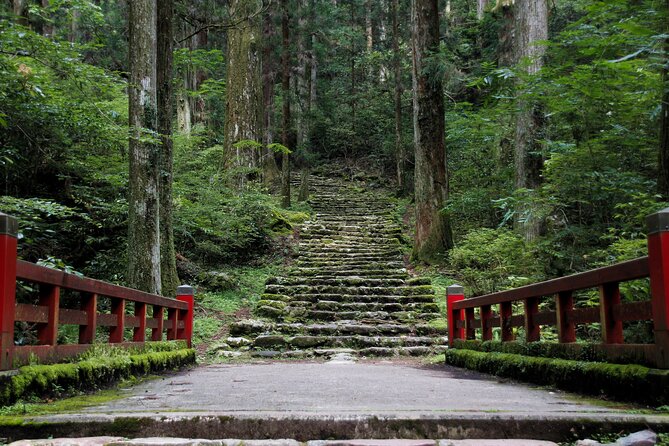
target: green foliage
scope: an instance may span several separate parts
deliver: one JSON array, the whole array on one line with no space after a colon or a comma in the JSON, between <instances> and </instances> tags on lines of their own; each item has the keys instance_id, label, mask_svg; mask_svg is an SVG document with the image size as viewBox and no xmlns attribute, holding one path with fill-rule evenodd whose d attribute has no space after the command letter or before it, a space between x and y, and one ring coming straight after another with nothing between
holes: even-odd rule
<instances>
[{"instance_id":1,"label":"green foliage","mask_svg":"<svg viewBox=\"0 0 669 446\"><path fill-rule=\"evenodd\" d=\"M555 387L570 391L609 397L618 400L633 401L657 406L669 402L669 371L653 369L637 365L623 365L526 356L504 353L487 353L468 350L450 349L445 354L447 364L487 373Z\"/></svg>"},{"instance_id":2,"label":"green foliage","mask_svg":"<svg viewBox=\"0 0 669 446\"><path fill-rule=\"evenodd\" d=\"M464 238L459 245L450 252L449 262L457 271L468 292L474 295L484 294L503 289L518 286L535 281L540 277L540 271L536 263L530 247L521 237L505 229L489 229L484 228L470 231Z\"/></svg>"}]
</instances>

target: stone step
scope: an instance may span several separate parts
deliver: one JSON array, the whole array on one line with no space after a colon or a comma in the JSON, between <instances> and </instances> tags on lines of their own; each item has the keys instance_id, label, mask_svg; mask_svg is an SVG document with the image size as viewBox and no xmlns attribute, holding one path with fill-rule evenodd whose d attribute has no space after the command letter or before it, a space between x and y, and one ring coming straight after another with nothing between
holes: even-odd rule
<instances>
[{"instance_id":1,"label":"stone step","mask_svg":"<svg viewBox=\"0 0 669 446\"><path fill-rule=\"evenodd\" d=\"M346 336L320 336L300 335L292 337L284 336L280 334L272 334L268 335L261 335L252 340L250 346L257 349L288 349L293 348L297 349L312 348L349 348L354 350L375 347L397 348L398 347L431 347L437 345L445 346L449 343L446 337L415 336L366 336L362 335Z\"/></svg>"},{"instance_id":2,"label":"stone step","mask_svg":"<svg viewBox=\"0 0 669 446\"><path fill-rule=\"evenodd\" d=\"M352 286L387 287L404 286L408 283L405 279L389 278L346 277L332 278L304 277L272 277L267 279L266 285L284 285L288 286L303 285L308 285L317 286L321 285L332 286Z\"/></svg>"},{"instance_id":3,"label":"stone step","mask_svg":"<svg viewBox=\"0 0 669 446\"><path fill-rule=\"evenodd\" d=\"M327 268L322 267L318 268L306 268L302 267L290 269L287 273L289 276L302 277L327 278L350 277L388 278L406 279L410 278L405 268L398 269L369 269L365 270L361 269Z\"/></svg>"},{"instance_id":4,"label":"stone step","mask_svg":"<svg viewBox=\"0 0 669 446\"><path fill-rule=\"evenodd\" d=\"M404 267L404 263L398 260L390 261L386 260L376 261L361 261L353 259L331 259L326 261L324 260L306 260L298 258L294 264L297 267L314 268L341 268L356 269L360 267L380 268L384 267L393 268L400 268Z\"/></svg>"},{"instance_id":5,"label":"stone step","mask_svg":"<svg viewBox=\"0 0 669 446\"><path fill-rule=\"evenodd\" d=\"M351 248L345 248L334 246L329 246L326 244L314 247L305 248L304 246L300 245L299 249L301 254L313 256L316 256L321 254L325 256L333 256L341 254L346 254L368 256L396 256L401 254L403 252L397 247L385 247L369 248L365 247Z\"/></svg>"},{"instance_id":6,"label":"stone step","mask_svg":"<svg viewBox=\"0 0 669 446\"><path fill-rule=\"evenodd\" d=\"M408 323L427 322L444 317L438 311L428 307L425 312L419 313L412 311L398 311L394 312L378 311L343 311L315 310L301 305L295 306L288 305L281 309L270 305L256 307L255 313L259 316L264 317L269 317L276 320L284 320L308 322L309 321L357 321L376 322L380 323L387 322Z\"/></svg>"},{"instance_id":7,"label":"stone step","mask_svg":"<svg viewBox=\"0 0 669 446\"><path fill-rule=\"evenodd\" d=\"M375 324L350 321L340 321L326 324L312 323L307 324L301 323L294 323L271 322L253 319L234 322L230 325L230 332L232 336L240 336L244 337L275 333L281 333L285 335L296 335L300 334L320 336L344 336L349 335L382 336L410 335L425 336L447 336L447 330L442 327L437 327L424 323L412 324L381 323Z\"/></svg>"},{"instance_id":8,"label":"stone step","mask_svg":"<svg viewBox=\"0 0 669 446\"><path fill-rule=\"evenodd\" d=\"M348 294L314 293L296 293L287 297L289 301L302 301L317 302L321 300L332 301L346 303L351 303L355 302L362 303L374 302L379 303L431 303L435 302L435 294L400 295L396 294L380 295Z\"/></svg>"},{"instance_id":9,"label":"stone step","mask_svg":"<svg viewBox=\"0 0 669 446\"><path fill-rule=\"evenodd\" d=\"M281 294L293 296L297 294L332 294L355 295L378 295L383 296L392 295L409 296L434 294L433 288L427 285L407 286L385 287L353 286L347 286L343 285L339 286L325 285L312 286L306 285L285 285L271 284L266 286L265 292L271 294Z\"/></svg>"}]
</instances>

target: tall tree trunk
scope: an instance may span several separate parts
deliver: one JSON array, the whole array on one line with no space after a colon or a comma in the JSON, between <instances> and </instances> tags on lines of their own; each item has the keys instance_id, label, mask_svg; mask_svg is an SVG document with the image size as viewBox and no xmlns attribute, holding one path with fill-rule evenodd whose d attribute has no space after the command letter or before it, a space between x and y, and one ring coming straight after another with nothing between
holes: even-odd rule
<instances>
[{"instance_id":1,"label":"tall tree trunk","mask_svg":"<svg viewBox=\"0 0 669 446\"><path fill-rule=\"evenodd\" d=\"M488 6L490 2L490 0L477 0L477 19L481 21L484 17L485 11Z\"/></svg>"},{"instance_id":2,"label":"tall tree trunk","mask_svg":"<svg viewBox=\"0 0 669 446\"><path fill-rule=\"evenodd\" d=\"M502 5L500 2L500 6L495 8L495 11L501 15L501 24L498 30L497 60L500 67L510 67L514 62L514 38L513 40L515 22L514 17L514 9L513 5Z\"/></svg>"},{"instance_id":3,"label":"tall tree trunk","mask_svg":"<svg viewBox=\"0 0 669 446\"><path fill-rule=\"evenodd\" d=\"M228 49L227 66L224 149L227 157L226 164L229 168L240 170L235 177L235 183L240 190L253 176L243 172L247 170L252 171L259 168L259 151L254 147L241 147L235 144L240 141L248 140L260 143L262 139L262 114L261 110L262 98L260 53L261 49L261 20L259 16L252 16L255 12L255 2L248 2L244 0L233 0L230 4L230 13L233 20L243 20L242 24L228 30Z\"/></svg>"},{"instance_id":4,"label":"tall tree trunk","mask_svg":"<svg viewBox=\"0 0 669 446\"><path fill-rule=\"evenodd\" d=\"M44 19L42 26L42 35L45 37L53 38L55 31L55 27L51 17L46 16ZM50 0L41 0L41 5L44 10L46 15L46 11L50 5Z\"/></svg>"},{"instance_id":5,"label":"tall tree trunk","mask_svg":"<svg viewBox=\"0 0 669 446\"><path fill-rule=\"evenodd\" d=\"M366 46L367 52L370 53L373 51L373 33L372 10L372 0L366 0L365 9L365 24Z\"/></svg>"},{"instance_id":6,"label":"tall tree trunk","mask_svg":"<svg viewBox=\"0 0 669 446\"><path fill-rule=\"evenodd\" d=\"M283 102L282 125L282 142L284 146L289 147L290 143L290 125L291 115L290 92L290 19L288 7L288 0L281 0L282 12L282 86ZM282 159L282 206L286 208L291 207L290 162L289 154L283 152Z\"/></svg>"},{"instance_id":7,"label":"tall tree trunk","mask_svg":"<svg viewBox=\"0 0 669 446\"><path fill-rule=\"evenodd\" d=\"M71 9L70 25L70 29L68 37L69 43L73 43L77 42L79 31L80 11L75 8Z\"/></svg>"},{"instance_id":8,"label":"tall tree trunk","mask_svg":"<svg viewBox=\"0 0 669 446\"><path fill-rule=\"evenodd\" d=\"M17 23L24 26L28 26L28 0L12 0L12 11L16 18Z\"/></svg>"},{"instance_id":9,"label":"tall tree trunk","mask_svg":"<svg viewBox=\"0 0 669 446\"><path fill-rule=\"evenodd\" d=\"M392 37L393 57L393 63L395 83L394 90L395 134L396 174L398 185L398 189L401 194L407 193L408 188L406 166L406 153L402 138L402 98L403 88L401 74L401 57L399 43L399 0L393 0L391 5L393 38Z\"/></svg>"},{"instance_id":10,"label":"tall tree trunk","mask_svg":"<svg viewBox=\"0 0 669 446\"><path fill-rule=\"evenodd\" d=\"M159 208L159 170L160 146L150 138L157 129L156 54L156 0L134 0L130 2L129 29L129 65L130 69L129 90L129 121L131 132L129 143L129 190L128 282L131 286L147 292L161 293L161 270Z\"/></svg>"},{"instance_id":11,"label":"tall tree trunk","mask_svg":"<svg viewBox=\"0 0 669 446\"><path fill-rule=\"evenodd\" d=\"M311 111L316 110L317 106L317 92L318 64L316 49L317 38L315 34L312 34L311 39L311 43L310 66L310 79L309 110Z\"/></svg>"},{"instance_id":12,"label":"tall tree trunk","mask_svg":"<svg viewBox=\"0 0 669 446\"><path fill-rule=\"evenodd\" d=\"M297 43L297 68L295 73L297 89L297 101L296 114L297 147L303 148L307 141L308 134L309 130L308 126L309 86L308 69L309 61L309 46L311 42L310 36L306 34L307 28L308 7L308 0L299 0L298 28L296 37Z\"/></svg>"},{"instance_id":13,"label":"tall tree trunk","mask_svg":"<svg viewBox=\"0 0 669 446\"><path fill-rule=\"evenodd\" d=\"M659 167L658 186L659 192L665 200L669 200L669 71L669 38L666 38L664 46L664 65L662 71L662 99L661 110L659 158ZM669 0L666 0L665 14L669 14ZM669 33L669 29L665 32Z\"/></svg>"},{"instance_id":14,"label":"tall tree trunk","mask_svg":"<svg viewBox=\"0 0 669 446\"><path fill-rule=\"evenodd\" d=\"M445 114L443 95L442 80L425 72L426 59L439 48L439 12L437 0L412 0L413 92L415 161L415 186L416 230L413 257L423 261L430 261L435 259L453 246L452 233L449 220L440 212L448 197L448 183L444 142L445 126L444 118Z\"/></svg>"},{"instance_id":15,"label":"tall tree trunk","mask_svg":"<svg viewBox=\"0 0 669 446\"><path fill-rule=\"evenodd\" d=\"M516 189L535 189L541 184L541 170L543 165L542 150L540 142L544 125L543 112L540 106L532 101L523 99L525 93L522 86L519 92L518 111L516 125L514 159ZM515 32L517 60L526 70L529 75L534 75L541 69L546 48L536 42L548 39L548 19L547 0L516 0L516 23ZM517 216L515 223L517 229L528 242L534 240L539 236L542 222L527 205L520 205L516 211Z\"/></svg>"},{"instance_id":16,"label":"tall tree trunk","mask_svg":"<svg viewBox=\"0 0 669 446\"><path fill-rule=\"evenodd\" d=\"M273 54L273 38L274 34L273 21L273 9L270 9L265 15L263 22L263 58L262 62L263 96L263 146L262 150L263 156L262 164L263 172L263 180L266 187L274 192L278 191L281 175L273 151L268 148L269 145L275 142L273 132L274 96L274 89L276 77L276 66Z\"/></svg>"},{"instance_id":17,"label":"tall tree trunk","mask_svg":"<svg viewBox=\"0 0 669 446\"><path fill-rule=\"evenodd\" d=\"M172 133L173 86L173 27L174 7L173 0L157 0L157 89L158 131L161 136L162 152L160 159L160 226L161 254L161 276L162 290L165 295L174 296L180 283L177 272L173 228L173 199L172 194L173 172L173 144Z\"/></svg>"}]
</instances>

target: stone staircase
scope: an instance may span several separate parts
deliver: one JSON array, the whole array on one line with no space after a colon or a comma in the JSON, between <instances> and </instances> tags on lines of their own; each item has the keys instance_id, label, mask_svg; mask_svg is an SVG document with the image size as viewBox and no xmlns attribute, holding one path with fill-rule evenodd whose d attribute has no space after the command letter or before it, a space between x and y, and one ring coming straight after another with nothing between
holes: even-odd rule
<instances>
[{"instance_id":1,"label":"stone staircase","mask_svg":"<svg viewBox=\"0 0 669 446\"><path fill-rule=\"evenodd\" d=\"M400 355L417 356L443 352L448 344L443 324L430 323L443 317L436 303L434 291L428 279L412 278L405 270L400 242L401 230L392 218L393 205L384 196L346 185L337 180L312 176L308 179L311 195L310 202L315 212L313 220L306 222L300 231L297 260L285 276L270 278L254 312L259 319L244 320L232 324L226 345L230 350L245 351L259 357L307 357L346 354L358 356L391 356Z\"/></svg>"}]
</instances>

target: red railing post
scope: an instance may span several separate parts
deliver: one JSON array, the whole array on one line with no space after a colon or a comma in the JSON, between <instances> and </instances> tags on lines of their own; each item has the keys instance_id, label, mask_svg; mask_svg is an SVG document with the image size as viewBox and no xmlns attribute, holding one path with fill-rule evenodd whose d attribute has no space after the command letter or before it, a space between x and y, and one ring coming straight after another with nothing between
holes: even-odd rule
<instances>
[{"instance_id":1,"label":"red railing post","mask_svg":"<svg viewBox=\"0 0 669 446\"><path fill-rule=\"evenodd\" d=\"M539 298L535 297L531 297L526 299L524 303L525 315L525 320L526 342L536 342L540 341L540 326L536 323L535 319L535 315L539 313Z\"/></svg>"},{"instance_id":2,"label":"red railing post","mask_svg":"<svg viewBox=\"0 0 669 446\"><path fill-rule=\"evenodd\" d=\"M146 334L146 328L147 320L146 322L147 310L147 303L135 302L135 315L139 320L138 326L134 328L133 333L133 342L145 342Z\"/></svg>"},{"instance_id":3,"label":"red railing post","mask_svg":"<svg viewBox=\"0 0 669 446\"><path fill-rule=\"evenodd\" d=\"M556 313L558 337L560 343L571 343L576 342L576 332L575 325L571 319L574 306L573 292L569 291L558 292L556 296Z\"/></svg>"},{"instance_id":4,"label":"red railing post","mask_svg":"<svg viewBox=\"0 0 669 446\"><path fill-rule=\"evenodd\" d=\"M169 324L167 331L167 340L177 340L177 333L179 317L179 311L175 308L168 308L167 315L168 324Z\"/></svg>"},{"instance_id":5,"label":"red railing post","mask_svg":"<svg viewBox=\"0 0 669 446\"><path fill-rule=\"evenodd\" d=\"M614 316L614 308L621 304L621 297L618 283L613 282L604 284L599 287L600 303L600 320L602 335L602 341L606 344L620 344L624 343L623 334L623 326L622 321L616 320Z\"/></svg>"},{"instance_id":6,"label":"red railing post","mask_svg":"<svg viewBox=\"0 0 669 446\"><path fill-rule=\"evenodd\" d=\"M38 332L38 337L41 345L50 345L55 346L57 342L59 319L60 287L49 285L40 285L40 291L39 306L47 307L47 314L48 316L47 323L39 325Z\"/></svg>"},{"instance_id":7,"label":"red railing post","mask_svg":"<svg viewBox=\"0 0 669 446\"><path fill-rule=\"evenodd\" d=\"M655 343L657 354L657 366L663 368L669 368L669 207L647 217L648 241L648 258L650 274L652 307Z\"/></svg>"},{"instance_id":8,"label":"red railing post","mask_svg":"<svg viewBox=\"0 0 669 446\"><path fill-rule=\"evenodd\" d=\"M480 307L481 328L482 332L482 341L489 341L493 339L493 332L492 327L490 324L490 320L492 317L492 310L490 305L484 305Z\"/></svg>"},{"instance_id":9,"label":"red railing post","mask_svg":"<svg viewBox=\"0 0 669 446\"><path fill-rule=\"evenodd\" d=\"M110 343L122 343L124 339L125 321L125 299L117 298L113 298L111 306L111 314L116 316L117 321L116 326L112 327L110 331L110 335L109 340Z\"/></svg>"},{"instance_id":10,"label":"red railing post","mask_svg":"<svg viewBox=\"0 0 669 446\"><path fill-rule=\"evenodd\" d=\"M500 319L501 334L501 338L502 342L509 342L514 340L515 338L514 332L511 323L513 312L512 302L502 302L499 309Z\"/></svg>"},{"instance_id":11,"label":"red railing post","mask_svg":"<svg viewBox=\"0 0 669 446\"><path fill-rule=\"evenodd\" d=\"M163 337L164 323L164 308L161 306L153 305L152 315L155 320L156 324L155 328L152 329L151 340L154 341L162 341Z\"/></svg>"},{"instance_id":12,"label":"red railing post","mask_svg":"<svg viewBox=\"0 0 669 446\"><path fill-rule=\"evenodd\" d=\"M464 310L457 310L453 309L453 303L464 300L464 290L462 286L456 285L452 285L447 288L447 311L448 337L449 346L453 347L455 339L464 339L464 328L458 328L457 325L458 321L464 321Z\"/></svg>"},{"instance_id":13,"label":"red railing post","mask_svg":"<svg viewBox=\"0 0 669 446\"><path fill-rule=\"evenodd\" d=\"M188 309L180 313L179 320L183 320L185 326L181 329L177 330L177 339L182 339L187 341L188 347L192 346L193 323L194 313L193 315L194 307L194 297L195 291L193 287L185 285L177 287L177 294L176 299L188 304Z\"/></svg>"},{"instance_id":14,"label":"red railing post","mask_svg":"<svg viewBox=\"0 0 669 446\"><path fill-rule=\"evenodd\" d=\"M93 344L95 341L97 325L97 294L93 293L85 293L82 295L81 306L81 310L86 312L86 325L79 325L79 344Z\"/></svg>"},{"instance_id":15,"label":"red railing post","mask_svg":"<svg viewBox=\"0 0 669 446\"><path fill-rule=\"evenodd\" d=\"M16 273L17 251L18 224L15 218L0 212L0 370L7 370L12 368L13 364L14 332L16 297Z\"/></svg>"}]
</instances>

